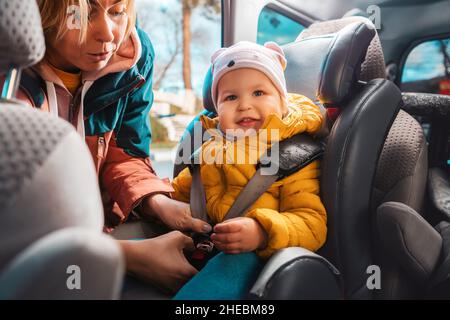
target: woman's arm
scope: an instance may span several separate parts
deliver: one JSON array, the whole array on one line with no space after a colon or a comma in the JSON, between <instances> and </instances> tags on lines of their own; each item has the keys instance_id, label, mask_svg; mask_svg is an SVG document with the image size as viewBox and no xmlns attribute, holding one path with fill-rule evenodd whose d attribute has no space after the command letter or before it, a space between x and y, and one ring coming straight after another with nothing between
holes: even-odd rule
<instances>
[{"instance_id":1,"label":"woman's arm","mask_svg":"<svg viewBox=\"0 0 450 320\"><path fill-rule=\"evenodd\" d=\"M144 198L142 202L140 211L142 215L153 218L156 218L172 229L179 230L191 230L200 233L208 232L211 230L211 226L204 221L199 219L193 218L189 203L190 197L190 191L192 179L188 168L185 168L174 180L172 184L174 191L171 198L165 195L159 194L155 194Z\"/></svg>"},{"instance_id":2,"label":"woman's arm","mask_svg":"<svg viewBox=\"0 0 450 320\"><path fill-rule=\"evenodd\" d=\"M199 233L208 233L213 228L206 222L200 219L194 218L193 219L189 203L183 202L173 199L161 194L157 194L145 198L142 203L141 214L145 215L145 216L158 219L171 229L185 231L193 231Z\"/></svg>"},{"instance_id":3,"label":"woman's arm","mask_svg":"<svg viewBox=\"0 0 450 320\"><path fill-rule=\"evenodd\" d=\"M184 255L183 250L192 251L194 247L192 239L184 235L181 232L176 231L151 239L135 241L130 240L126 241L118 241L125 255L127 272L142 280L153 284L163 289L175 292L199 271L189 264Z\"/></svg>"},{"instance_id":4,"label":"woman's arm","mask_svg":"<svg viewBox=\"0 0 450 320\"><path fill-rule=\"evenodd\" d=\"M143 158L127 154L125 150L117 145L113 136L109 145L108 150L104 164L100 174L101 183L108 192L112 199L117 202L124 216L121 220L125 220L133 209L137 207L145 198L159 194L164 194L167 198L174 191L169 182L161 179L157 176L152 166L149 158Z\"/></svg>"},{"instance_id":5,"label":"woman's arm","mask_svg":"<svg viewBox=\"0 0 450 320\"><path fill-rule=\"evenodd\" d=\"M146 81L126 97L126 104L123 116L119 127L115 128L113 137L110 141L104 165L100 176L101 182L111 197L119 206L124 215L121 220L126 219L132 210L146 198L158 194L163 194L167 196L174 191L169 182L158 178L150 162L150 152L151 132L149 115L154 99L152 88L154 49L147 35L142 32L138 31L142 44L142 55L137 65L140 73Z\"/></svg>"}]
</instances>

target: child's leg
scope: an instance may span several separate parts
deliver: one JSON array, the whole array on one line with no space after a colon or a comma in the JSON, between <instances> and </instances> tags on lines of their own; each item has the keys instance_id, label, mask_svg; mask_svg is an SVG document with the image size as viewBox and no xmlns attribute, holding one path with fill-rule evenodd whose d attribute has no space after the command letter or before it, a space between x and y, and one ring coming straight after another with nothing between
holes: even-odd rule
<instances>
[{"instance_id":1,"label":"child's leg","mask_svg":"<svg viewBox=\"0 0 450 320\"><path fill-rule=\"evenodd\" d=\"M263 267L264 263L254 252L231 255L229 254L220 253L211 259L204 268L183 287L180 290L174 298L176 300L235 300L245 298Z\"/></svg>"}]
</instances>

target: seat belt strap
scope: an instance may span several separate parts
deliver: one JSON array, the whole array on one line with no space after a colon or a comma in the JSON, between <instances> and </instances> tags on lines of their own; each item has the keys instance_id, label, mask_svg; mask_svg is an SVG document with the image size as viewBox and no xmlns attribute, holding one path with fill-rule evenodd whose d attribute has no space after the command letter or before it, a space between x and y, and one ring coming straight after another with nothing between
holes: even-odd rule
<instances>
[{"instance_id":1,"label":"seat belt strap","mask_svg":"<svg viewBox=\"0 0 450 320\"><path fill-rule=\"evenodd\" d=\"M260 167L254 175L247 184L241 191L231 207L225 216L224 221L238 217L244 216L248 209L269 189L272 184L276 182L279 178L277 174L269 175L263 175Z\"/></svg>"},{"instance_id":2,"label":"seat belt strap","mask_svg":"<svg viewBox=\"0 0 450 320\"><path fill-rule=\"evenodd\" d=\"M260 166L244 188L243 188L225 216L223 221L234 218L244 216L247 211L270 187L274 183L278 180L288 176L300 170L312 162L322 157L324 150L324 144L315 140L311 137L301 134L299 134L281 142L279 146L280 157L276 172L272 174L262 174L265 167ZM209 222L209 218L206 208L206 198L203 184L201 180L200 169L200 165L198 159L200 149L192 155L193 163L190 168L193 177L190 194L191 210L193 216ZM269 151L260 158L262 159L268 157Z\"/></svg>"},{"instance_id":3,"label":"seat belt strap","mask_svg":"<svg viewBox=\"0 0 450 320\"><path fill-rule=\"evenodd\" d=\"M210 221L209 217L207 213L206 202L206 197L205 190L203 184L201 180L201 166L195 160L195 155L193 156L194 160L193 163L190 167L192 178L192 182L190 192L190 205L192 216L196 218L200 219L206 222Z\"/></svg>"},{"instance_id":4,"label":"seat belt strap","mask_svg":"<svg viewBox=\"0 0 450 320\"><path fill-rule=\"evenodd\" d=\"M242 190L225 216L224 221L233 218L244 216L248 209L269 189L271 185L277 181L279 175L264 175L261 173L261 169L258 169L253 176ZM207 213L206 204L206 197L203 184L201 180L200 169L200 165L197 164L192 166L191 173L193 178L190 193L190 204L192 215L193 217L201 219L204 221L209 221L209 217Z\"/></svg>"}]
</instances>

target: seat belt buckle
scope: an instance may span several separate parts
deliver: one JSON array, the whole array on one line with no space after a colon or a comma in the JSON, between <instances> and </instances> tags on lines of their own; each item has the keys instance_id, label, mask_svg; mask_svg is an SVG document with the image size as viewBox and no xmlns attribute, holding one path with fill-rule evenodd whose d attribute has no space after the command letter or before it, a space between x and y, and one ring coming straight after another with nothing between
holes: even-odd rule
<instances>
[{"instance_id":1,"label":"seat belt buckle","mask_svg":"<svg viewBox=\"0 0 450 320\"><path fill-rule=\"evenodd\" d=\"M214 247L214 244L210 241L206 240L201 242L196 245L196 249L209 253L213 251Z\"/></svg>"},{"instance_id":2,"label":"seat belt buckle","mask_svg":"<svg viewBox=\"0 0 450 320\"><path fill-rule=\"evenodd\" d=\"M194 243L195 250L189 254L188 253L187 259L191 265L193 265L197 270L201 270L212 257L219 252L215 249L214 243L210 240L210 234L204 234L196 233L192 235Z\"/></svg>"},{"instance_id":3,"label":"seat belt buckle","mask_svg":"<svg viewBox=\"0 0 450 320\"><path fill-rule=\"evenodd\" d=\"M196 233L193 237L194 245L196 249L208 253L212 252L214 248L214 244L211 240L209 234L203 234Z\"/></svg>"}]
</instances>

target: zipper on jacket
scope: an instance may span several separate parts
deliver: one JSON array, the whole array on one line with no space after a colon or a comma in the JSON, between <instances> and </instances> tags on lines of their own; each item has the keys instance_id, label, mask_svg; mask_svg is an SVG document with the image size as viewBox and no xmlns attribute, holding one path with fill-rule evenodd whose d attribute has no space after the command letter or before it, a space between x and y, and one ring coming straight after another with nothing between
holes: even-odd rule
<instances>
[{"instance_id":1,"label":"zipper on jacket","mask_svg":"<svg viewBox=\"0 0 450 320\"><path fill-rule=\"evenodd\" d=\"M81 102L81 94L82 86L80 86L77 90L75 94L71 96L69 104L69 111L68 109L69 117L69 122L73 124L76 128L76 123L74 123L75 113L77 105Z\"/></svg>"},{"instance_id":2,"label":"zipper on jacket","mask_svg":"<svg viewBox=\"0 0 450 320\"><path fill-rule=\"evenodd\" d=\"M105 149L106 145L104 136L100 136L98 139L98 151L97 155L98 157L102 158L104 157Z\"/></svg>"},{"instance_id":3,"label":"zipper on jacket","mask_svg":"<svg viewBox=\"0 0 450 320\"><path fill-rule=\"evenodd\" d=\"M70 123L72 123L74 116L74 100L72 96L70 99L69 108L68 113L69 111L69 119L68 119Z\"/></svg>"}]
</instances>

